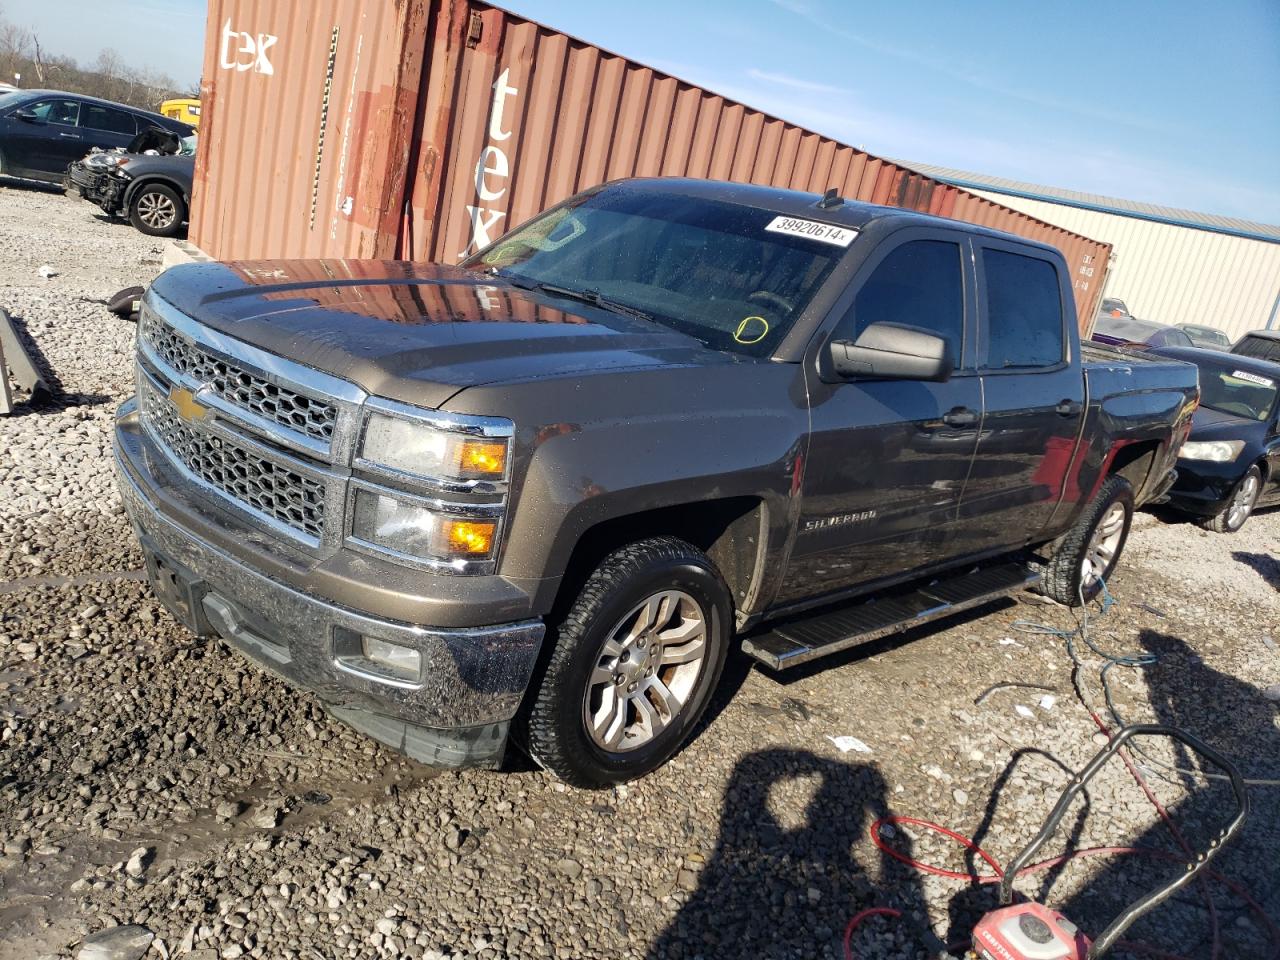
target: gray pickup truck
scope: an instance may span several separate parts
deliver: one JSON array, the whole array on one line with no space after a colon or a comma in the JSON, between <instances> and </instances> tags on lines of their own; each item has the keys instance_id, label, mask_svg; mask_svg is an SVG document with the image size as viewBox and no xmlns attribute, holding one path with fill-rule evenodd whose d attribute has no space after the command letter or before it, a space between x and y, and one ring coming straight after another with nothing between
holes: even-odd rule
<instances>
[{"instance_id":1,"label":"gray pickup truck","mask_svg":"<svg viewBox=\"0 0 1280 960\"><path fill-rule=\"evenodd\" d=\"M732 184L660 179L617 182L587 191L544 213L458 266L356 261L281 261L183 265L162 274L146 294L139 321L136 396L121 407L115 437L120 487L159 597L195 633L220 637L366 734L433 765L499 764L512 737L539 763L570 784L600 787L650 772L677 751L708 705L732 643L775 671L1029 587L1069 604L1095 595L1119 558L1135 507L1164 494L1198 398L1196 369L1183 363L1081 349L1068 267L1054 248L968 224L818 195Z\"/></svg>"}]
</instances>

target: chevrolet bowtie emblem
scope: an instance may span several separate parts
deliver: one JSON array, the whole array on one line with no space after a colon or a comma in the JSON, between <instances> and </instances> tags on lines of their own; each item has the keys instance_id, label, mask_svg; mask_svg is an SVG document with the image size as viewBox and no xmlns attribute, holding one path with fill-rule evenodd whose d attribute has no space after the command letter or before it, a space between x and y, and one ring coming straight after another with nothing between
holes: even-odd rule
<instances>
[{"instance_id":1,"label":"chevrolet bowtie emblem","mask_svg":"<svg viewBox=\"0 0 1280 960\"><path fill-rule=\"evenodd\" d=\"M188 423L202 421L208 416L209 409L198 401L194 393L187 389L175 386L170 389L169 398L181 420Z\"/></svg>"}]
</instances>

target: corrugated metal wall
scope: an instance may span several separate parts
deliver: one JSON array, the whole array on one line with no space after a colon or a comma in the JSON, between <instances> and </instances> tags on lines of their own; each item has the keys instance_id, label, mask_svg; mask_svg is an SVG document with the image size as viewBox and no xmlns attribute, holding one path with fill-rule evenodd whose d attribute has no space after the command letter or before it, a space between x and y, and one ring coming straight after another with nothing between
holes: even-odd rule
<instances>
[{"instance_id":1,"label":"corrugated metal wall","mask_svg":"<svg viewBox=\"0 0 1280 960\"><path fill-rule=\"evenodd\" d=\"M1082 326L1095 314L1108 252L1105 246L753 109L502 10L473 0L444 0L433 16L420 122L421 132L402 256L452 263L555 202L602 181L629 176L685 176L765 184L816 192L835 186L847 198L908 208L977 223L1050 243L1061 249L1071 268Z\"/></svg>"},{"instance_id":2,"label":"corrugated metal wall","mask_svg":"<svg viewBox=\"0 0 1280 960\"><path fill-rule=\"evenodd\" d=\"M211 0L205 51L202 128L190 233L193 242L216 259L397 256L451 263L539 211L583 188L618 177L672 175L751 182L818 192L834 185L848 198L954 217L1048 242L1061 249L1072 272L1082 326L1096 311L1109 247L778 119L477 0L322 0L301 4L254 0Z\"/></svg>"},{"instance_id":3,"label":"corrugated metal wall","mask_svg":"<svg viewBox=\"0 0 1280 960\"><path fill-rule=\"evenodd\" d=\"M219 260L276 254L293 257L391 256L400 224L400 210L387 199L403 195L421 68L429 0L313 2L299 3L270 0L210 0L202 82L202 123L193 196L191 240Z\"/></svg>"},{"instance_id":4,"label":"corrugated metal wall","mask_svg":"<svg viewBox=\"0 0 1280 960\"><path fill-rule=\"evenodd\" d=\"M1265 329L1269 321L1280 323L1273 315L1280 300L1280 243L1256 240L986 191L978 191L982 196L1070 230L1098 238L1112 245L1113 257L1105 295L1121 298L1136 316L1165 324L1200 323L1221 328L1234 339L1251 330Z\"/></svg>"}]
</instances>

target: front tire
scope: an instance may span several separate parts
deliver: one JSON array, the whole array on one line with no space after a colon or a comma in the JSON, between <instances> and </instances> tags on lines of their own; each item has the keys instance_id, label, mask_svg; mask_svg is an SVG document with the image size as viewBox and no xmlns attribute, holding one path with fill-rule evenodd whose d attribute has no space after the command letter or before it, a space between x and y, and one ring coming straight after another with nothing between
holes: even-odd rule
<instances>
[{"instance_id":1,"label":"front tire","mask_svg":"<svg viewBox=\"0 0 1280 960\"><path fill-rule=\"evenodd\" d=\"M179 233L187 217L186 204L178 192L165 184L155 183L142 186L133 197L129 206L129 220L136 229L149 236L172 237Z\"/></svg>"},{"instance_id":2,"label":"front tire","mask_svg":"<svg viewBox=\"0 0 1280 960\"><path fill-rule=\"evenodd\" d=\"M1047 562L1038 568L1043 576L1037 591L1064 605L1075 607L1096 597L1115 568L1127 540L1134 511L1133 489L1126 479L1115 474L1106 480L1093 500L1059 542Z\"/></svg>"},{"instance_id":3,"label":"front tire","mask_svg":"<svg viewBox=\"0 0 1280 960\"><path fill-rule=\"evenodd\" d=\"M523 726L525 745L535 761L561 780L577 787L601 788L643 776L665 763L680 747L705 710L722 672L730 639L732 607L728 589L705 553L676 538L660 537L636 542L611 553L592 573L553 635L553 647Z\"/></svg>"},{"instance_id":4,"label":"front tire","mask_svg":"<svg viewBox=\"0 0 1280 960\"><path fill-rule=\"evenodd\" d=\"M1261 491L1261 472L1256 465L1251 467L1234 490L1231 498L1220 513L1201 522L1205 528L1218 533L1234 533L1240 530L1251 515Z\"/></svg>"}]
</instances>

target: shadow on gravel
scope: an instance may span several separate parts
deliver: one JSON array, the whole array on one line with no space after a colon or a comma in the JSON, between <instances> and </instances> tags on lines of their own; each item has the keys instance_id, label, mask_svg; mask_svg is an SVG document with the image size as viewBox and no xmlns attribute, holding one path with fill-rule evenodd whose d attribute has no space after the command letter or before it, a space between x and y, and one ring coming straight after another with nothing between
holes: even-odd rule
<instances>
[{"instance_id":1,"label":"shadow on gravel","mask_svg":"<svg viewBox=\"0 0 1280 960\"><path fill-rule=\"evenodd\" d=\"M927 929L918 874L875 850L867 838L870 823L888 814L887 788L880 773L871 765L847 763L799 750L771 749L748 754L737 764L727 786L716 848L688 902L648 951L648 960L841 956L840 942L849 918L865 907L886 906L903 911L901 920L871 920L855 934L857 942L878 942L876 950L863 956L916 956ZM770 792L817 781L805 810L775 814L784 801ZM912 847L900 831L894 841L909 856ZM874 857L879 861L871 871L864 861ZM886 949L889 939L905 946ZM781 820L802 821L799 826L788 826Z\"/></svg>"},{"instance_id":2,"label":"shadow on gravel","mask_svg":"<svg viewBox=\"0 0 1280 960\"><path fill-rule=\"evenodd\" d=\"M1273 555L1240 551L1233 551L1232 558L1254 570L1275 589L1280 590L1280 559Z\"/></svg>"},{"instance_id":3,"label":"shadow on gravel","mask_svg":"<svg viewBox=\"0 0 1280 960\"><path fill-rule=\"evenodd\" d=\"M1151 713L1124 717L1127 723L1155 721L1188 730L1234 761L1246 778L1280 779L1280 704L1268 701L1256 687L1205 665L1187 639L1145 629L1138 638L1142 648L1160 659L1144 671ZM1228 784L1198 776L1201 764L1178 744L1172 758L1175 770L1147 759L1170 759L1165 744L1143 738L1134 756L1150 782L1163 778L1182 786L1187 795L1167 808L1170 816L1194 852L1206 849L1212 837L1229 821L1236 806ZM1241 832L1212 866L1261 903L1275 903L1280 881L1280 786L1256 785L1249 789L1251 811ZM1179 863L1142 856L1110 858L1085 890L1059 907L1091 934L1099 933L1126 904L1177 874ZM1182 957L1210 957L1212 928L1202 889L1195 883L1136 923L1125 939L1144 942ZM1263 957L1280 948L1280 943L1268 944L1267 932L1255 914L1222 883L1207 882L1217 911L1222 958ZM1184 856L1174 837L1153 808L1141 809L1108 812L1151 824L1133 845ZM1116 951L1117 960L1132 955L1121 949Z\"/></svg>"},{"instance_id":4,"label":"shadow on gravel","mask_svg":"<svg viewBox=\"0 0 1280 960\"><path fill-rule=\"evenodd\" d=\"M10 314L13 329L48 388L48 394L42 393L33 400L25 395L19 398L10 417L18 417L71 407L95 406L114 401L112 397L104 394L68 392L39 345L29 333L25 319L19 315Z\"/></svg>"},{"instance_id":5,"label":"shadow on gravel","mask_svg":"<svg viewBox=\"0 0 1280 960\"><path fill-rule=\"evenodd\" d=\"M949 919L947 942L952 944L967 943L971 940L973 928L986 912L1000 907L998 885L971 883L952 897L948 905ZM1016 750L993 785L980 823L972 837L975 846L984 846L988 838L1005 788L1013 778L1035 763L1053 765L1068 778L1074 777L1075 771L1051 753L1037 748L1027 747ZM1036 876L1034 881L1027 879L1017 884L1015 890L1037 902L1049 902L1049 892L1068 865L1064 862ZM1061 843L1064 850L1077 849L1091 806L1087 793L1083 803L1075 812L1075 817L1065 841L1054 839L1053 844ZM991 868L972 850L966 850L964 869L971 874L991 875ZM1023 841L1029 841L1033 835L1029 832ZM1046 859L1053 854L1046 853L1041 859Z\"/></svg>"},{"instance_id":6,"label":"shadow on gravel","mask_svg":"<svg viewBox=\"0 0 1280 960\"><path fill-rule=\"evenodd\" d=\"M50 193L64 193L62 185L49 183L42 181L21 179L7 176L0 176L0 187L33 192Z\"/></svg>"}]
</instances>

